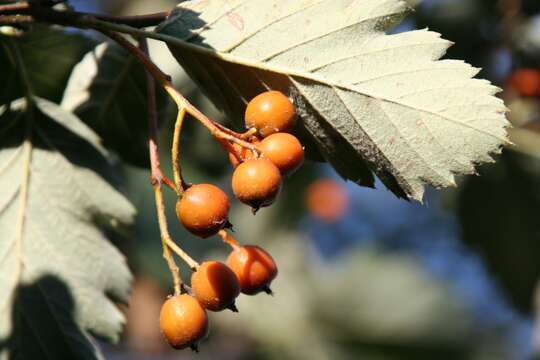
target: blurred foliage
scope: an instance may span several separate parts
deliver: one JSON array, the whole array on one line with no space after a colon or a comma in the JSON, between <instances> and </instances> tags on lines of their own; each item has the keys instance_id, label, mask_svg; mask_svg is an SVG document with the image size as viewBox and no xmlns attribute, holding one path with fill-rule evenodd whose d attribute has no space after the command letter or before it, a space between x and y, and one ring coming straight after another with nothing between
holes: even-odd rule
<instances>
[{"instance_id":1,"label":"blurred foliage","mask_svg":"<svg viewBox=\"0 0 540 360\"><path fill-rule=\"evenodd\" d=\"M471 177L463 186L459 195L459 215L462 220L463 234L464 240L480 252L485 258L488 266L500 281L512 301L520 311L530 314L533 310L534 291L540 274L540 263L538 259L540 252L540 159L507 150L497 163L482 170L479 177Z\"/></svg>"},{"instance_id":2,"label":"blurred foliage","mask_svg":"<svg viewBox=\"0 0 540 360\"><path fill-rule=\"evenodd\" d=\"M480 359L483 345L493 344L497 336L474 327L467 309L452 293L448 287L427 275L414 257L409 254L388 252L372 247L352 249L332 263L320 263L315 259L306 258L305 254L311 252L305 241L292 233L283 233L274 235L282 240L267 246L279 261L280 275L273 285L275 297L256 296L239 298L238 305L240 312L237 316L223 315L216 319L242 336L258 339L268 359L434 359ZM503 350L497 358L505 359Z\"/></svg>"}]
</instances>

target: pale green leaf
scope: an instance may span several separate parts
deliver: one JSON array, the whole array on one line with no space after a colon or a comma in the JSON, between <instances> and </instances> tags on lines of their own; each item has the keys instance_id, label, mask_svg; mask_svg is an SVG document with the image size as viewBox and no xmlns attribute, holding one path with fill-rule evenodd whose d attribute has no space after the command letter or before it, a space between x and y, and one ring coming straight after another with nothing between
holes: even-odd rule
<instances>
[{"instance_id":1,"label":"pale green leaf","mask_svg":"<svg viewBox=\"0 0 540 360\"><path fill-rule=\"evenodd\" d=\"M114 173L98 137L76 117L47 100L36 98L33 106L21 99L12 103L11 109L0 108L0 291L0 345L0 359L97 359L101 357L89 333L111 340L117 340L125 319L111 300L127 302L131 276L124 257L108 240L106 235L122 231L134 221L134 207L114 187Z\"/></svg>"},{"instance_id":2,"label":"pale green leaf","mask_svg":"<svg viewBox=\"0 0 540 360\"><path fill-rule=\"evenodd\" d=\"M241 118L246 102L259 93L269 88L284 91L294 99L299 109L303 126L316 141L323 154L343 176L360 183L371 183L365 164L398 196L422 200L426 183L435 187L453 186L455 174L472 174L477 163L493 161L491 155L507 142L505 108L503 101L493 96L500 90L485 80L472 79L479 71L460 60L439 60L451 44L435 32L420 30L391 35L384 33L403 19L408 9L405 1L397 0L314 0L298 1L276 0L205 0L181 2L172 17L160 26L159 32L176 37L168 43L175 57L218 105L232 116Z\"/></svg>"}]
</instances>

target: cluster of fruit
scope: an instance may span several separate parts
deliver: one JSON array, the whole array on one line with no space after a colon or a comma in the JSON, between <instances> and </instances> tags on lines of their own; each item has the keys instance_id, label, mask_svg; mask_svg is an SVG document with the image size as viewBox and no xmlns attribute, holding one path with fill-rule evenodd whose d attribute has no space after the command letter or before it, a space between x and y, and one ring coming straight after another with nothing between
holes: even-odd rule
<instances>
[{"instance_id":1,"label":"cluster of fruit","mask_svg":"<svg viewBox=\"0 0 540 360\"><path fill-rule=\"evenodd\" d=\"M183 285L183 293L168 298L162 307L160 317L161 330L172 347L179 349L190 347L197 350L197 343L208 333L208 320L206 311L236 310L235 299L241 293L252 295L262 292L271 293L269 285L277 274L277 267L271 256L260 247L251 245L242 246L224 230L231 225L228 220L230 204L228 196L223 190L211 184L194 184L185 190L176 205L177 216L185 228L194 235L204 238L218 234L233 248L227 259L227 264L216 261L206 261L195 268L191 278L191 289ZM287 96L277 91L269 91L259 95L250 101L246 109L245 118L247 132L243 134L245 138L253 147L247 148L235 143L223 142L234 169L232 177L232 189L235 196L242 202L251 206L254 212L273 203L281 189L283 176L291 174L304 162L304 149L296 137L286 132L292 129L296 116L296 109Z\"/></svg>"}]
</instances>

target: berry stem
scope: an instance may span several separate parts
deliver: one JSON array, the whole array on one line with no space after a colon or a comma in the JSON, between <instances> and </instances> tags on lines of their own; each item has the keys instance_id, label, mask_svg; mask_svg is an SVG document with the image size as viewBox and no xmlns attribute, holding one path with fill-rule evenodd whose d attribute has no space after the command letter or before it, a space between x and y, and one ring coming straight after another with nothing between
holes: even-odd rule
<instances>
[{"instance_id":1,"label":"berry stem","mask_svg":"<svg viewBox=\"0 0 540 360\"><path fill-rule=\"evenodd\" d=\"M241 245L233 236L228 233L223 229L219 231L219 235L221 236L223 241L229 245L235 250L241 247Z\"/></svg>"},{"instance_id":2,"label":"berry stem","mask_svg":"<svg viewBox=\"0 0 540 360\"><path fill-rule=\"evenodd\" d=\"M138 59L147 70L163 87L175 103L179 109L185 109L185 112L192 116L208 129L211 134L217 139L223 139L240 145L251 150L258 154L258 149L252 144L240 138L242 134L237 134L228 129L224 130L225 128L206 116L188 101L173 85L169 76L162 72L156 64L143 52L123 37L117 33L105 30L100 31L114 40Z\"/></svg>"},{"instance_id":3,"label":"berry stem","mask_svg":"<svg viewBox=\"0 0 540 360\"><path fill-rule=\"evenodd\" d=\"M172 37L142 30L125 24L139 25L140 18L122 19L81 12L67 11L58 11L28 2L0 6L0 14L30 15L37 20L67 26L74 26L80 28L89 28L99 31L115 41L138 59L147 70L165 89L177 105L179 109L184 108L187 113L191 115L204 125L216 139L224 139L249 149L259 155L257 148L243 138L243 134L238 134L220 125L206 116L188 101L172 84L169 76L162 72L152 60L142 51L125 39L120 33L126 33L138 38L151 38L163 41L176 39ZM154 16L156 21L163 18L164 13L150 14L150 17Z\"/></svg>"},{"instance_id":4,"label":"berry stem","mask_svg":"<svg viewBox=\"0 0 540 360\"><path fill-rule=\"evenodd\" d=\"M185 182L182 175L181 171L180 162L180 144L182 127L185 116L185 108L180 108L177 115L174 132L172 148L171 153L174 179L176 188L177 195L181 197L185 189Z\"/></svg>"},{"instance_id":5,"label":"berry stem","mask_svg":"<svg viewBox=\"0 0 540 360\"><path fill-rule=\"evenodd\" d=\"M148 117L149 127L149 147L151 166L151 176L154 193L159 226L163 249L163 255L169 267L173 280L175 294L180 294L182 281L179 270L167 244L167 239L171 239L168 230L161 187L164 177L160 166L159 153L157 137L157 118L155 88L154 80L148 72L146 73ZM147 40L143 38L139 40L139 45L142 53L148 53Z\"/></svg>"},{"instance_id":6,"label":"berry stem","mask_svg":"<svg viewBox=\"0 0 540 360\"><path fill-rule=\"evenodd\" d=\"M226 152L233 154L238 161L243 161L243 158L240 150L239 149L234 147L229 141L222 139L218 139L218 140Z\"/></svg>"},{"instance_id":7,"label":"berry stem","mask_svg":"<svg viewBox=\"0 0 540 360\"><path fill-rule=\"evenodd\" d=\"M155 199L158 217L158 221L159 225L162 243L163 251L163 255L168 265L173 278L174 287L174 291L175 295L179 295L181 291L182 282L179 269L171 253L171 249L169 244L172 243L172 240L169 233L168 234L167 222L165 214L165 209L160 185L154 185Z\"/></svg>"},{"instance_id":8,"label":"berry stem","mask_svg":"<svg viewBox=\"0 0 540 360\"><path fill-rule=\"evenodd\" d=\"M208 129L211 134L218 140L220 139L239 144L241 146L249 149L258 153L258 149L252 144L240 138L240 134L233 133L230 129L222 130L225 128L209 118L201 112L195 107L174 87L170 81L161 82L165 89L179 108L184 107L186 112L192 116Z\"/></svg>"},{"instance_id":9,"label":"berry stem","mask_svg":"<svg viewBox=\"0 0 540 360\"><path fill-rule=\"evenodd\" d=\"M173 181L163 174L163 173L161 174L162 178L162 183L168 187L172 190L176 192L176 186Z\"/></svg>"},{"instance_id":10,"label":"berry stem","mask_svg":"<svg viewBox=\"0 0 540 360\"><path fill-rule=\"evenodd\" d=\"M169 237L165 240L165 241L168 247L174 252L194 271L199 267L199 263L191 257L183 250Z\"/></svg>"},{"instance_id":11,"label":"berry stem","mask_svg":"<svg viewBox=\"0 0 540 360\"><path fill-rule=\"evenodd\" d=\"M245 140L249 140L249 139L257 134L257 129L255 128L250 128L245 132L241 134L240 135L241 138Z\"/></svg>"}]
</instances>

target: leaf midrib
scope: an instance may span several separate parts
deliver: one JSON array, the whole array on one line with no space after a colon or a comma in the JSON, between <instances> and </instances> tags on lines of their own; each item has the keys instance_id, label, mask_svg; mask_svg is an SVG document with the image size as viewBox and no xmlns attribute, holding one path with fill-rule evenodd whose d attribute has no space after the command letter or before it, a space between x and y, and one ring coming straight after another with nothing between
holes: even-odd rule
<instances>
[{"instance_id":1,"label":"leaf midrib","mask_svg":"<svg viewBox=\"0 0 540 360\"><path fill-rule=\"evenodd\" d=\"M417 111L432 115L440 118L446 121L465 127L496 139L500 141L504 144L509 144L508 139L505 138L468 124L463 123L458 120L446 115L437 113L427 109L407 104L397 99L391 99L383 95L368 91L359 87L328 80L327 78L310 73L280 66L265 63L263 64L233 55L219 52L213 49L204 47L184 41L170 35L156 33L150 37L164 41L172 45L178 46L182 48L216 58L223 61L243 66L260 69L260 70L279 73L294 77L298 77L312 81L318 82L325 85L353 92L377 100L385 101Z\"/></svg>"},{"instance_id":2,"label":"leaf midrib","mask_svg":"<svg viewBox=\"0 0 540 360\"><path fill-rule=\"evenodd\" d=\"M97 118L100 124L103 120L105 115L111 106L111 104L114 104L115 97L118 96L119 89L122 87L122 84L126 77L128 77L129 72L133 63L133 59L130 55L127 59L121 73L113 82L113 86L108 96L105 101L104 105L102 106Z\"/></svg>"}]
</instances>

